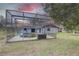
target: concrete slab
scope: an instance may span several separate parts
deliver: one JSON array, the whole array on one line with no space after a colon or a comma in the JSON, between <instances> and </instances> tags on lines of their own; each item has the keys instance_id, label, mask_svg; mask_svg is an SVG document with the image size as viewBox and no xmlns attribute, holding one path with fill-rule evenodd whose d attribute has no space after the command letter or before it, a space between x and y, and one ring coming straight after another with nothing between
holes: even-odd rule
<instances>
[{"instance_id":1,"label":"concrete slab","mask_svg":"<svg viewBox=\"0 0 79 59\"><path fill-rule=\"evenodd\" d=\"M25 41L30 40L36 40L38 38L36 37L22 37L18 35L19 36L16 36L8 40L8 42L15 42L20 41L24 41L27 40ZM55 37L49 35L48 34L46 38L48 39L55 38Z\"/></svg>"},{"instance_id":2,"label":"concrete slab","mask_svg":"<svg viewBox=\"0 0 79 59\"><path fill-rule=\"evenodd\" d=\"M8 42L14 42L19 41L30 40L36 40L38 38L36 37L24 37L16 36L8 40Z\"/></svg>"},{"instance_id":3,"label":"concrete slab","mask_svg":"<svg viewBox=\"0 0 79 59\"><path fill-rule=\"evenodd\" d=\"M49 35L48 36L47 34L47 38L51 39L52 38L57 38Z\"/></svg>"}]
</instances>

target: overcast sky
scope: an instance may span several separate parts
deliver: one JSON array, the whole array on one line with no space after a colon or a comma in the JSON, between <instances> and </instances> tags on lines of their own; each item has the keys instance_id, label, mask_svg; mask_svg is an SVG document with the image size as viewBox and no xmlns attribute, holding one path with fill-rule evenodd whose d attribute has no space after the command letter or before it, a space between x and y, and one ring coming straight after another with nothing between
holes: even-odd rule
<instances>
[{"instance_id":1,"label":"overcast sky","mask_svg":"<svg viewBox=\"0 0 79 59\"><path fill-rule=\"evenodd\" d=\"M32 3L28 4L16 3L0 3L0 15L6 16L5 15L5 11L6 9L15 10L19 10L20 9L22 11L26 11L35 13L44 14L45 13L42 7L41 8L41 4L33 4L35 3L30 4Z\"/></svg>"}]
</instances>

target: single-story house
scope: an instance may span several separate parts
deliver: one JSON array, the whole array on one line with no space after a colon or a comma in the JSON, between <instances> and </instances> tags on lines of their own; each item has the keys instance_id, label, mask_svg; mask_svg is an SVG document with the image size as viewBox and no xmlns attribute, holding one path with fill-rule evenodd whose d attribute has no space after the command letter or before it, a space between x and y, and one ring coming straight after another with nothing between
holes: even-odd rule
<instances>
[{"instance_id":1,"label":"single-story house","mask_svg":"<svg viewBox=\"0 0 79 59\"><path fill-rule=\"evenodd\" d=\"M35 33L33 35L36 34L36 36L46 36L52 34L54 34L58 32L59 27L54 24L52 20L16 20L16 24L18 28L20 28L19 32L20 36L25 37L27 37L32 36L29 34Z\"/></svg>"}]
</instances>

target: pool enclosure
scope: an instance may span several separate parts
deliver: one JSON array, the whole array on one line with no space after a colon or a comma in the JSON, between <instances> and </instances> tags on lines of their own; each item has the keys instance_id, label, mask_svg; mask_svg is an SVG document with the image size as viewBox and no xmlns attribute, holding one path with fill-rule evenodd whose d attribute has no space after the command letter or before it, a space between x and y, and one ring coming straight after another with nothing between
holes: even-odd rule
<instances>
[{"instance_id":1,"label":"pool enclosure","mask_svg":"<svg viewBox=\"0 0 79 59\"><path fill-rule=\"evenodd\" d=\"M51 17L39 14L24 12L22 12L14 10L6 10L6 21L7 35L7 41L8 41L13 38L14 38L15 42L17 39L18 38L15 39L14 37L19 37L18 40L19 39L23 38L21 39L26 38L24 39L25 41L27 37L27 39L31 38L34 39L32 38L36 39L35 38L37 39L37 36L40 40L40 37L46 38L46 35L49 34L49 35L53 33L54 33L54 34L58 32L58 27L55 26L50 24L46 25L48 24L46 22L51 19L49 18Z\"/></svg>"}]
</instances>

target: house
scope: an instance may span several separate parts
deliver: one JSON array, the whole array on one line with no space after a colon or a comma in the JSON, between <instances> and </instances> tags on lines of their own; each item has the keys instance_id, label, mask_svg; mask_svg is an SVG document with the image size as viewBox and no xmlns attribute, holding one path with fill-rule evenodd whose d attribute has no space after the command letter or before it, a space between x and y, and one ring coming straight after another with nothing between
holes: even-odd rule
<instances>
[{"instance_id":1,"label":"house","mask_svg":"<svg viewBox=\"0 0 79 59\"><path fill-rule=\"evenodd\" d=\"M20 27L20 29L19 33L21 37L30 37L31 35L29 34L33 33L37 35L38 37L40 36L43 37L41 36L46 36L45 38L48 36L46 35L54 34L58 32L59 26L58 28L55 24L54 25L52 20L16 20L16 24L19 29Z\"/></svg>"},{"instance_id":2,"label":"house","mask_svg":"<svg viewBox=\"0 0 79 59\"><path fill-rule=\"evenodd\" d=\"M13 37L17 35L19 35L21 37L27 37L25 38L30 37L37 37L37 39L44 39L49 37L52 38L57 36L55 34L58 32L59 28L49 16L37 14L33 13L21 12L13 10L6 10L6 27L9 27L7 26L11 27L11 30L9 30L12 31L12 33L10 32L9 33L11 34L9 36L15 35ZM13 32L13 30L14 31L14 35ZM6 29L8 30L10 29Z\"/></svg>"}]
</instances>

